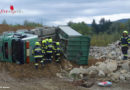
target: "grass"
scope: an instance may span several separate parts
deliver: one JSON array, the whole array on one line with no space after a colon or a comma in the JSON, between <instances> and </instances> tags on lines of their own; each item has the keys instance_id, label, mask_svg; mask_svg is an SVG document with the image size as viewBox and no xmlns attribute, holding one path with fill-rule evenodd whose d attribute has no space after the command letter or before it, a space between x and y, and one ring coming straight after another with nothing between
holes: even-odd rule
<instances>
[{"instance_id":1,"label":"grass","mask_svg":"<svg viewBox=\"0 0 130 90\"><path fill-rule=\"evenodd\" d=\"M107 46L107 45L120 39L120 37L121 37L119 33L108 34L106 33L99 33L101 34L96 35L98 34L94 35L92 35L91 38L91 46Z\"/></svg>"}]
</instances>

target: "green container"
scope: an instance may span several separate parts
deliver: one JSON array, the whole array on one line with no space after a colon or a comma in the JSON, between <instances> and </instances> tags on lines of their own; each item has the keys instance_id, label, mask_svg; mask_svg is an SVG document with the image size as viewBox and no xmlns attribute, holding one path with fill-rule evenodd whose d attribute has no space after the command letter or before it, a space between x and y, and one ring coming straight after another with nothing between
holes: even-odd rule
<instances>
[{"instance_id":1,"label":"green container","mask_svg":"<svg viewBox=\"0 0 130 90\"><path fill-rule=\"evenodd\" d=\"M61 43L61 45L63 53L67 59L68 60L76 62L76 63L81 65L82 64L88 64L89 49L90 47L90 38L88 36L84 36L79 33L71 28L67 26L59 26L58 31L58 35L60 39Z\"/></svg>"}]
</instances>

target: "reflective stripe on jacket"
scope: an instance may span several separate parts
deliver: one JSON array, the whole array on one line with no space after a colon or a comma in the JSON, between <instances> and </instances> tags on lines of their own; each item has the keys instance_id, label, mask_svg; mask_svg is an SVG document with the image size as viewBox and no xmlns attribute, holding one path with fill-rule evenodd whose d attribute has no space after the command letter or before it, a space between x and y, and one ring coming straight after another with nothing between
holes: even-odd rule
<instances>
[{"instance_id":1,"label":"reflective stripe on jacket","mask_svg":"<svg viewBox=\"0 0 130 90\"><path fill-rule=\"evenodd\" d=\"M44 56L42 54L42 50L40 46L35 46L33 50L34 58L42 58Z\"/></svg>"},{"instance_id":2,"label":"reflective stripe on jacket","mask_svg":"<svg viewBox=\"0 0 130 90\"><path fill-rule=\"evenodd\" d=\"M123 35L120 40L122 48L123 47L128 46L129 43L130 45L130 39L127 35L127 37L123 37Z\"/></svg>"}]
</instances>

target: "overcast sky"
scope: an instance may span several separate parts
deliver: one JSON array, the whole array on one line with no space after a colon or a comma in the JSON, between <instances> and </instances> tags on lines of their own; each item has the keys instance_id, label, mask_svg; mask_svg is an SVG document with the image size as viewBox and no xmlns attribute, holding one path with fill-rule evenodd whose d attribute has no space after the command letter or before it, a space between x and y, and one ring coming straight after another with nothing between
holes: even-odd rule
<instances>
[{"instance_id":1,"label":"overcast sky","mask_svg":"<svg viewBox=\"0 0 130 90\"><path fill-rule=\"evenodd\" d=\"M21 23L26 19L32 21L34 21L48 25L63 25L70 21L77 22L81 22L83 21L89 24L91 23L94 18L97 22L102 18L110 19L112 21L118 20L119 19L130 18L130 0L0 0L0 10L3 9L10 10L10 5L13 5L15 10L22 10L23 12L24 13L10 14L0 14L0 22L4 19L5 19L10 23L14 24Z\"/></svg>"}]
</instances>

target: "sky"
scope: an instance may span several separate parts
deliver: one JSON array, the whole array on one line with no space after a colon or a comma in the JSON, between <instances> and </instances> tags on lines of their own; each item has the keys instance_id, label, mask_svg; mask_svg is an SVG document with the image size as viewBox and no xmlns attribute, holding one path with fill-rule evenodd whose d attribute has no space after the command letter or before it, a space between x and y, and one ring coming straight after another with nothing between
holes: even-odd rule
<instances>
[{"instance_id":1,"label":"sky","mask_svg":"<svg viewBox=\"0 0 130 90\"><path fill-rule=\"evenodd\" d=\"M0 0L0 10L10 10L10 5L12 5L14 6L14 10L18 11L19 10L23 12L21 13L14 13L16 14L8 13L0 13L0 23L5 19L10 24L23 24L24 20L27 20L36 22L41 23L44 25L56 26L57 25L66 25L69 21L76 22L81 22L83 21L87 23L87 24L91 24L93 19L95 19L97 23L98 23L101 18L110 19L111 21L115 21L116 20L130 18L130 0Z\"/></svg>"}]
</instances>

